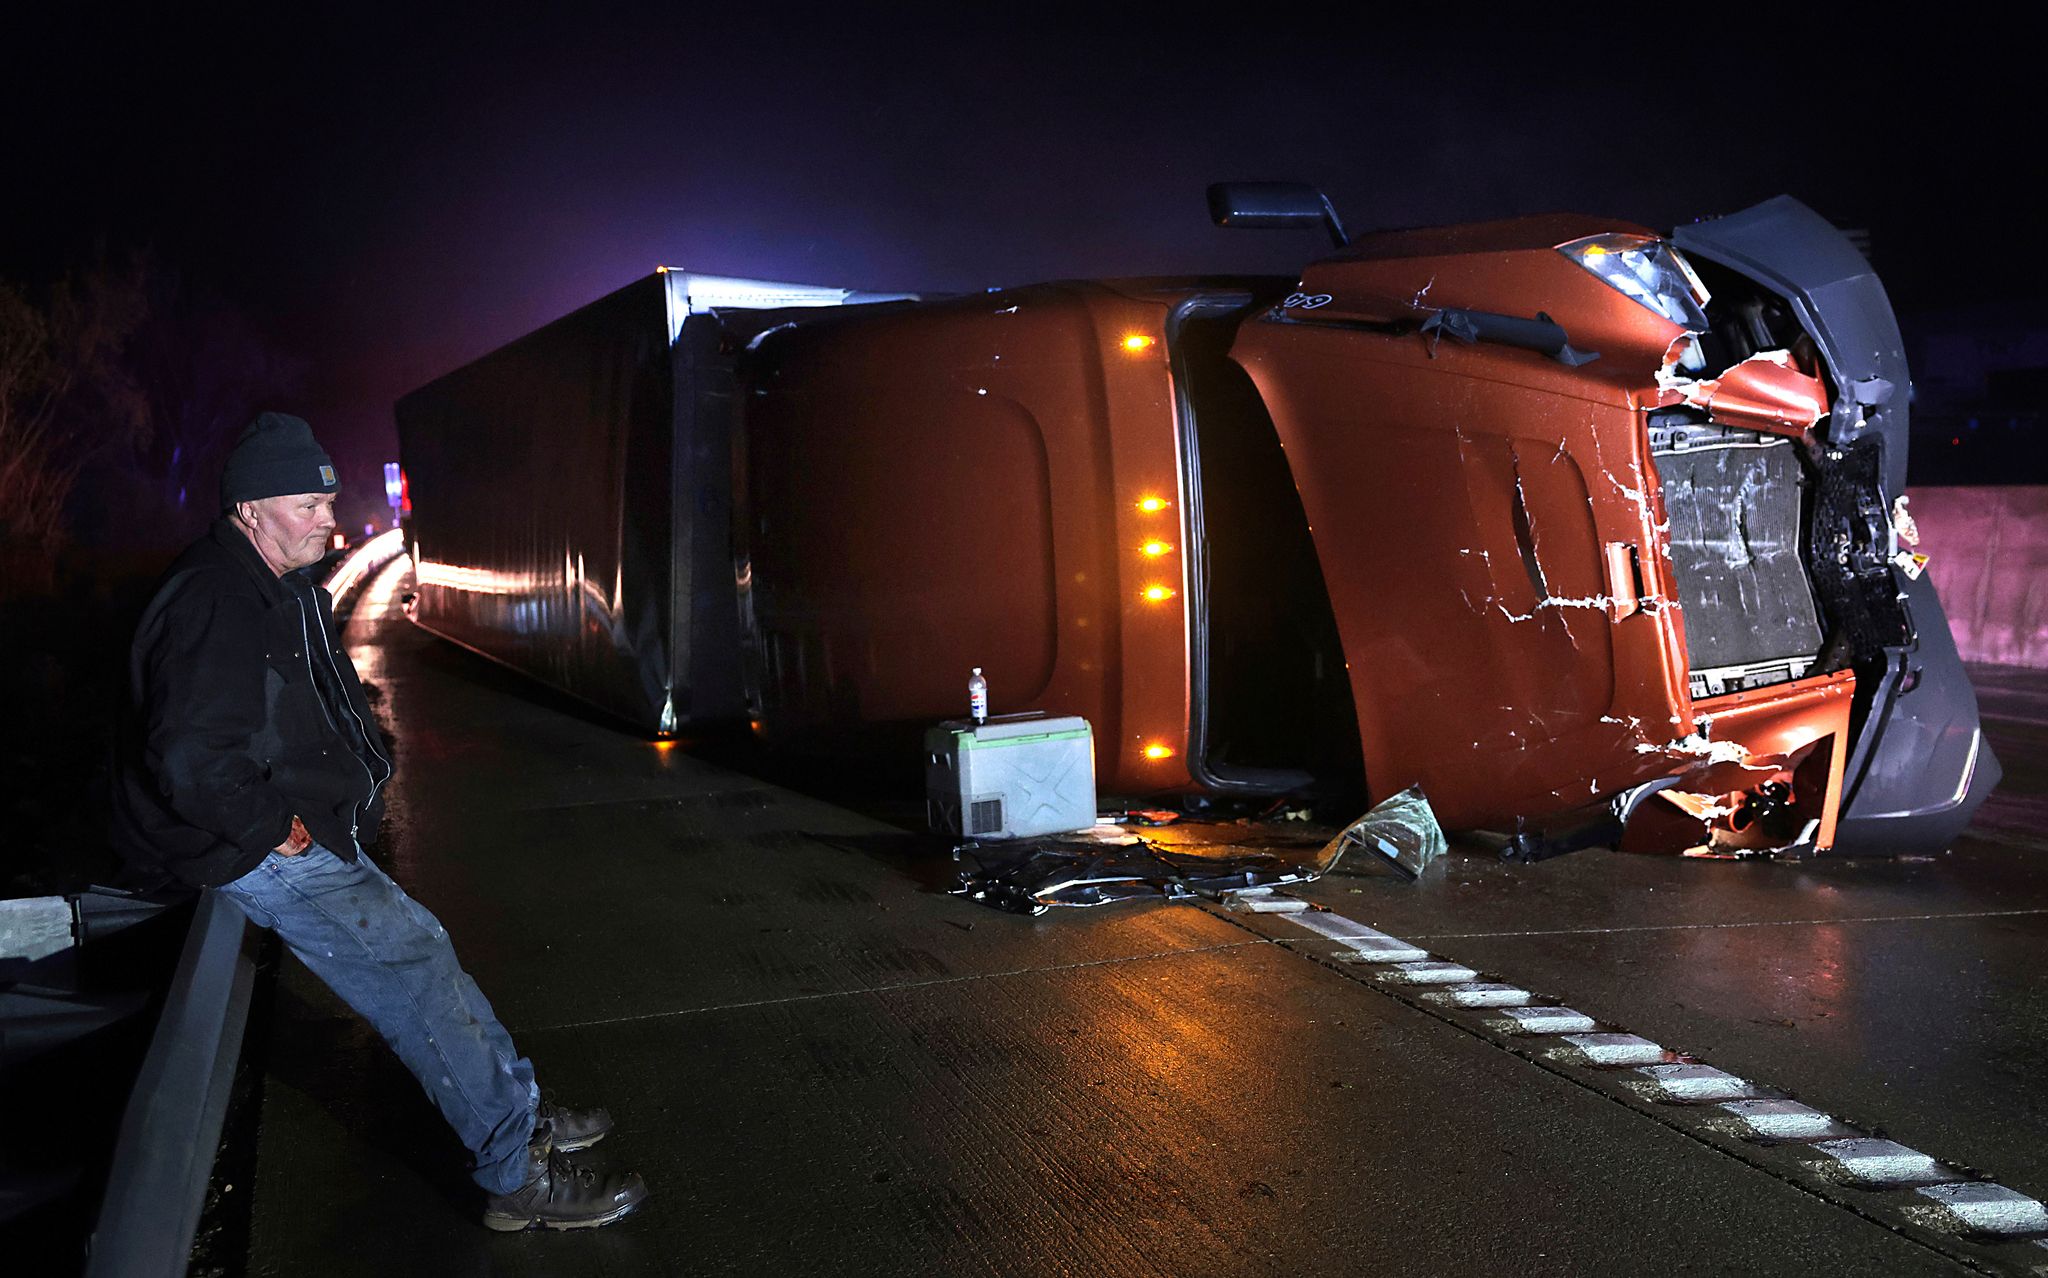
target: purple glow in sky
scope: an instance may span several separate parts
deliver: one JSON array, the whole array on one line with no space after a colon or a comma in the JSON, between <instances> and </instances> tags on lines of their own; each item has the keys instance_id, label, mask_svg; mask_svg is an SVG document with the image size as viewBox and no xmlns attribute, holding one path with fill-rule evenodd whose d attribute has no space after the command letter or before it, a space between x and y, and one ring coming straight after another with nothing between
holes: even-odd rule
<instances>
[{"instance_id":1,"label":"purple glow in sky","mask_svg":"<svg viewBox=\"0 0 2048 1278\"><path fill-rule=\"evenodd\" d=\"M537 25L488 9L468 17L348 11L312 20L273 7L246 17L35 17L5 42L8 197L0 214L0 276L45 278L104 244L146 245L235 301L311 367L301 411L331 443L353 492L380 501L380 462L396 454L389 407L398 395L663 263L722 273L876 288L967 289L1046 278L1249 270L1290 273L1323 246L1314 235L1222 233L1206 222L1202 189L1218 178L1297 178L1323 184L1353 230L1574 209L1663 226L1790 191L1840 223L1872 229L1880 273L1906 306L2048 293L2039 255L1956 254L2006 243L2027 181L2007 154L2025 80L1985 60L2006 43L1980 32L1768 23L1695 5L1674 14L1555 9L1515 29L1463 9L1427 26L1370 14L1317 22L1302 9L1245 8L1231 25L1093 9L1079 22L961 7L922 16L757 5L736 13L670 5Z\"/></svg>"}]
</instances>

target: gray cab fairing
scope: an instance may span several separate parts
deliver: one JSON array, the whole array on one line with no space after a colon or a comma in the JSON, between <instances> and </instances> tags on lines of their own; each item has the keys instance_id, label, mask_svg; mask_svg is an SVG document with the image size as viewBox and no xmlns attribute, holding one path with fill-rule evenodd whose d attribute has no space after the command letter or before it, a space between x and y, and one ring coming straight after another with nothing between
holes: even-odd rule
<instances>
[{"instance_id":1,"label":"gray cab fairing","mask_svg":"<svg viewBox=\"0 0 2048 1278\"><path fill-rule=\"evenodd\" d=\"M1908 376L1903 343L1888 296L1864 257L1838 230L1807 206L1788 196L1779 196L1740 212L1675 229L1670 240L1687 254L1719 263L1761 282L1786 299L1817 344L1837 390L1827 436L1838 448L1874 432L1885 444L1885 485L1890 496L1904 490L1906 473Z\"/></svg>"},{"instance_id":2,"label":"gray cab fairing","mask_svg":"<svg viewBox=\"0 0 2048 1278\"><path fill-rule=\"evenodd\" d=\"M1931 582L1896 574L1915 633L1908 646L1891 650L1852 750L1836 849L1847 852L1888 852L1939 847L1959 833L2002 773L1982 734L1976 700ZM1888 297L1866 260L1842 234L1810 208L1788 196L1780 196L1737 213L1679 228L1670 237L1681 251L1745 274L1787 299L1820 350L1837 391L1826 437L1838 449L1875 435L1883 445L1882 495L1887 505L1905 488L1909 381L1902 340Z\"/></svg>"},{"instance_id":3,"label":"gray cab fairing","mask_svg":"<svg viewBox=\"0 0 2048 1278\"><path fill-rule=\"evenodd\" d=\"M1905 583L1906 604L1917 629L1915 647L1893 659L1863 731L1875 740L1858 751L1868 760L1860 774L1849 777L1850 790L1837 833L1837 849L1852 852L1892 852L1941 848L1956 836L2002 777L2002 768L1982 733L1977 703L1931 581L1925 577Z\"/></svg>"}]
</instances>

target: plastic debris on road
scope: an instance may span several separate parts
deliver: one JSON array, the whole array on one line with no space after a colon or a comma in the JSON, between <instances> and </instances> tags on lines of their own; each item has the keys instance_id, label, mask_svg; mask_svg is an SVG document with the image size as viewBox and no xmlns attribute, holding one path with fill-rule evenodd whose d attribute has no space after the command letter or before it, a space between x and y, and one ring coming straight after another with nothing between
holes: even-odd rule
<instances>
[{"instance_id":1,"label":"plastic debris on road","mask_svg":"<svg viewBox=\"0 0 2048 1278\"><path fill-rule=\"evenodd\" d=\"M1255 910L1254 901L1268 901L1261 913L1281 909L1263 889L1311 881L1328 873L1354 848L1369 852L1411 880L1446 850L1446 840L1419 788L1412 788L1386 799L1327 843L1260 848L1234 843L1200 853L1140 838L1122 826L1100 825L1087 832L1025 840L963 843L954 848L954 859L962 865L955 894L1013 913L1039 914L1054 906L1093 906L1132 900L1216 899L1238 909Z\"/></svg>"},{"instance_id":2,"label":"plastic debris on road","mask_svg":"<svg viewBox=\"0 0 2048 1278\"><path fill-rule=\"evenodd\" d=\"M1379 803L1340 833L1324 852L1331 866L1344 854L1354 848L1373 854L1411 881L1447 851L1447 841L1421 788L1412 786Z\"/></svg>"}]
</instances>

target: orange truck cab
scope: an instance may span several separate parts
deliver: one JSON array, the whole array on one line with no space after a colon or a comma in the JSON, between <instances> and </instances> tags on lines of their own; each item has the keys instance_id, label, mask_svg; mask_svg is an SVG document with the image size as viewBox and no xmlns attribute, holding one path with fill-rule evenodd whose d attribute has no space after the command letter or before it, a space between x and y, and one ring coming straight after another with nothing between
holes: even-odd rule
<instances>
[{"instance_id":1,"label":"orange truck cab","mask_svg":"<svg viewBox=\"0 0 2048 1278\"><path fill-rule=\"evenodd\" d=\"M968 669L986 669L996 707L1081 715L1094 725L1098 784L1105 792L1386 796L1419 784L1446 826L1506 831L1509 854L1533 859L1592 844L1749 851L1931 847L1953 837L1999 776L1943 614L1891 514L1903 487L1907 374L1889 302L1857 251L1818 215L1787 197L1666 235L1607 219L1559 216L1348 237L1312 188L1262 183L1212 187L1210 212L1223 226L1326 228L1338 244L1298 276L1068 281L947 297L874 294L662 271L411 393L397 406L423 625L578 695L655 734L746 717L771 741L866 750L961 711Z\"/></svg>"}]
</instances>

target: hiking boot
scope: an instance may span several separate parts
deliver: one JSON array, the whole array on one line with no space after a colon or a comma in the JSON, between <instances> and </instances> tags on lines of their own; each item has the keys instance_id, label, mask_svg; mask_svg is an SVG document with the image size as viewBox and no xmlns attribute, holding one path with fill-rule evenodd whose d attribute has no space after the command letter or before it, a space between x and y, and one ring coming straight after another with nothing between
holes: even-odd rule
<instances>
[{"instance_id":1,"label":"hiking boot","mask_svg":"<svg viewBox=\"0 0 2048 1278\"><path fill-rule=\"evenodd\" d=\"M641 1203L648 1192L639 1174L607 1175L577 1164L542 1140L529 1147L530 1183L512 1194L488 1195L482 1222L491 1230L511 1232L534 1228L567 1230L602 1226L621 1219Z\"/></svg>"},{"instance_id":2,"label":"hiking boot","mask_svg":"<svg viewBox=\"0 0 2048 1278\"><path fill-rule=\"evenodd\" d=\"M585 1149L601 1140L615 1125L607 1109L600 1107L578 1109L557 1105L543 1098L538 1104L536 1131L545 1126L550 1133L553 1149L560 1152L571 1152Z\"/></svg>"}]
</instances>

